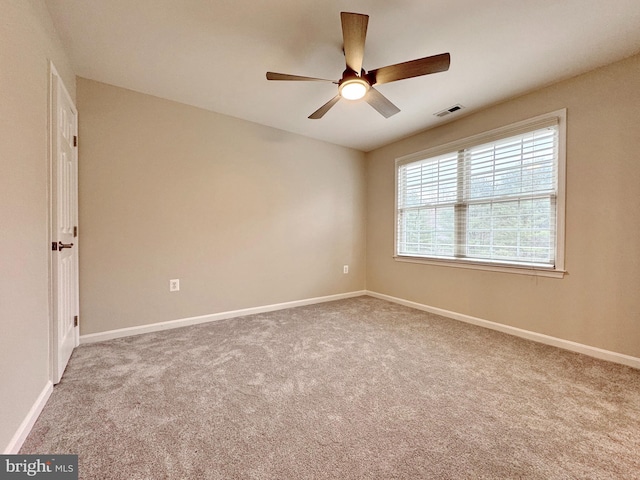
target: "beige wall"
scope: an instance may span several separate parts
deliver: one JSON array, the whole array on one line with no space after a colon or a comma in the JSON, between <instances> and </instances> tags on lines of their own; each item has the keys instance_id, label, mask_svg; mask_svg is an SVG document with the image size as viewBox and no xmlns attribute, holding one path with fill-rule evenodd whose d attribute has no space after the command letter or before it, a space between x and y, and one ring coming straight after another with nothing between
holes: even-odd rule
<instances>
[{"instance_id":1,"label":"beige wall","mask_svg":"<svg viewBox=\"0 0 640 480\"><path fill-rule=\"evenodd\" d=\"M78 106L80 113L80 233L81 333L86 334L195 316L361 290L365 288L365 154L222 115L89 80L78 78ZM169 293L169 279L180 278L181 292ZM343 275L343 264L350 264L350 274Z\"/></svg>"},{"instance_id":2,"label":"beige wall","mask_svg":"<svg viewBox=\"0 0 640 480\"><path fill-rule=\"evenodd\" d=\"M369 290L464 314L625 354L640 357L640 184L640 55L612 65L498 105L369 153L367 176L367 286ZM568 109L567 148L566 267L569 273L564 279L557 279L396 262L393 258L394 212L394 158L565 107Z\"/></svg>"},{"instance_id":3,"label":"beige wall","mask_svg":"<svg viewBox=\"0 0 640 480\"><path fill-rule=\"evenodd\" d=\"M4 451L23 420L49 380L48 231L48 194L47 190L48 168L47 144L49 60L53 60L73 98L75 94L75 78L61 46L44 3L36 0L2 0L0 6L0 135L0 294L0 450Z\"/></svg>"},{"instance_id":4,"label":"beige wall","mask_svg":"<svg viewBox=\"0 0 640 480\"><path fill-rule=\"evenodd\" d=\"M637 153L640 149L640 57L633 58L490 108L367 154L319 142L247 122L87 80L78 79L78 105L80 112L80 180L81 332L85 334L150 323L352 291L367 289L621 353L640 357L640 164ZM393 262L394 158L564 107L568 108L568 149L566 278L552 279ZM42 0L3 0L0 4L0 234L0 258L0 448L5 448L49 380L47 129L48 60L52 59L75 99L75 78ZM168 279L181 278L181 292L168 293ZM350 264L351 274L342 275L342 264Z\"/></svg>"}]
</instances>

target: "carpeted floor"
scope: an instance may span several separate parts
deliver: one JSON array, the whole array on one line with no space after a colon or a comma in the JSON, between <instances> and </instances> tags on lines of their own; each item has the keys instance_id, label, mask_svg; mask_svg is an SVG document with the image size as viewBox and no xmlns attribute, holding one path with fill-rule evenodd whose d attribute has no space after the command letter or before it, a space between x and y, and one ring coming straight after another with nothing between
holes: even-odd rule
<instances>
[{"instance_id":1,"label":"carpeted floor","mask_svg":"<svg viewBox=\"0 0 640 480\"><path fill-rule=\"evenodd\" d=\"M79 347L20 453L79 453L81 479L454 479L458 478L609 479L640 478L640 371L491 331L369 297L358 298L226 320L208 324L114 340Z\"/></svg>"}]
</instances>

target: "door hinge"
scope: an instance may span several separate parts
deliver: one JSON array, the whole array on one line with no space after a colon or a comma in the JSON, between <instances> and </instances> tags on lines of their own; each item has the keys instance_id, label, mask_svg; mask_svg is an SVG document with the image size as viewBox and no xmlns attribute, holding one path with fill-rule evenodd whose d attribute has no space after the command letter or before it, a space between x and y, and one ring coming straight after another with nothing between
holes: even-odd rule
<instances>
[{"instance_id":1,"label":"door hinge","mask_svg":"<svg viewBox=\"0 0 640 480\"><path fill-rule=\"evenodd\" d=\"M77 327L78 325L79 319L77 315L75 316L74 317L74 327Z\"/></svg>"},{"instance_id":2,"label":"door hinge","mask_svg":"<svg viewBox=\"0 0 640 480\"><path fill-rule=\"evenodd\" d=\"M78 235L78 227L76 226L74 226L73 231L73 237L77 237Z\"/></svg>"},{"instance_id":3,"label":"door hinge","mask_svg":"<svg viewBox=\"0 0 640 480\"><path fill-rule=\"evenodd\" d=\"M78 136L74 135L73 140L73 146L76 147L77 147L78 143Z\"/></svg>"},{"instance_id":4,"label":"door hinge","mask_svg":"<svg viewBox=\"0 0 640 480\"><path fill-rule=\"evenodd\" d=\"M57 251L58 249L58 243L56 242L52 242L52 249L53 251Z\"/></svg>"}]
</instances>

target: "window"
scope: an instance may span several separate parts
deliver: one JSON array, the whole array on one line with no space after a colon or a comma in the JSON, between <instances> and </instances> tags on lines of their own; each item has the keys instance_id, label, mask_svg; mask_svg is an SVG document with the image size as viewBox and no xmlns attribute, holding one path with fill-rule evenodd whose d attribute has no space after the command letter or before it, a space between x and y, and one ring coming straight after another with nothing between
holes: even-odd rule
<instances>
[{"instance_id":1,"label":"window","mask_svg":"<svg viewBox=\"0 0 640 480\"><path fill-rule=\"evenodd\" d=\"M563 110L396 160L397 196L396 223L396 259L408 261L437 262L456 266L513 271L520 273L547 273L551 276L562 276L564 265L564 174L565 170L564 137L567 111Z\"/></svg>"}]
</instances>

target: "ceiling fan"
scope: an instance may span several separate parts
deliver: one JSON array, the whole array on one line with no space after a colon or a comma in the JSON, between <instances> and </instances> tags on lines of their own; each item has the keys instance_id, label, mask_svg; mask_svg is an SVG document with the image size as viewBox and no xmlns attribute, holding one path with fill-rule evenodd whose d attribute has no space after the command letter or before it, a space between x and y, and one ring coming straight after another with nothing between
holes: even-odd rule
<instances>
[{"instance_id":1,"label":"ceiling fan","mask_svg":"<svg viewBox=\"0 0 640 480\"><path fill-rule=\"evenodd\" d=\"M338 85L338 94L309 116L310 119L320 119L342 98L349 100L363 99L387 119L401 110L373 87L377 85L448 70L450 63L450 54L446 53L387 66L366 72L362 67L367 27L369 16L355 13L341 12L344 52L346 63L346 68L340 80L336 81L324 79L271 72L266 73L267 80L301 81L321 81L330 82Z\"/></svg>"}]
</instances>

